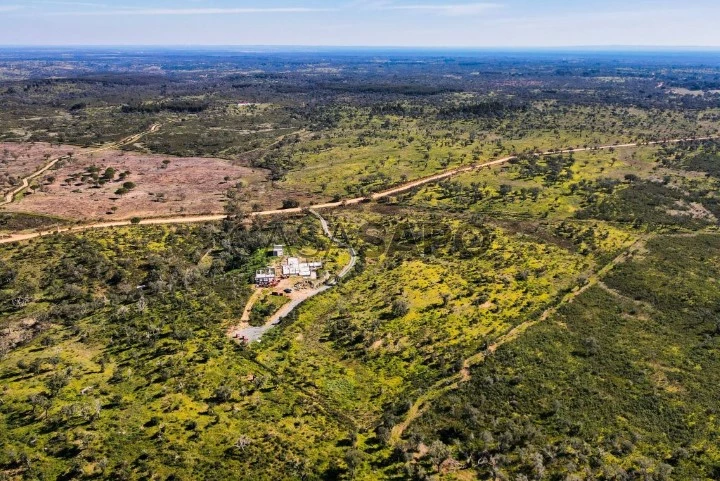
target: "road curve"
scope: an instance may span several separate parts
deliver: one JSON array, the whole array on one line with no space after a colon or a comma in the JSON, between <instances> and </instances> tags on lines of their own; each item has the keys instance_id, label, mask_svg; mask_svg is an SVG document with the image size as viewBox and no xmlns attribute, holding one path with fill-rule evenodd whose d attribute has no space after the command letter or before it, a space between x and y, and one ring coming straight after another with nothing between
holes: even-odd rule
<instances>
[{"instance_id":1,"label":"road curve","mask_svg":"<svg viewBox=\"0 0 720 481\"><path fill-rule=\"evenodd\" d=\"M303 303L309 299L318 295L332 288L334 284L325 284L315 289L304 291L302 297L295 299L281 307L264 325L255 327L249 326L242 328L232 328L228 331L228 335L234 340L243 339L250 343L259 341L266 332L280 324L282 320ZM358 256L354 248L342 240L333 236L330 230L326 219L316 211L310 210L309 212L319 219L324 233L332 242L341 247L347 248L351 257L350 261L337 275L337 279L341 279L347 276L357 264ZM249 322L249 314L253 301L249 300L241 321L245 322ZM252 296L257 297L260 291L256 291Z\"/></svg>"},{"instance_id":2,"label":"road curve","mask_svg":"<svg viewBox=\"0 0 720 481\"><path fill-rule=\"evenodd\" d=\"M350 273L357 263L358 257L357 253L354 248L342 240L335 237L330 231L328 223L325 218L316 211L310 208L309 212L319 219L323 230L325 234L332 242L341 247L347 248L351 258L350 262L338 273L337 277L341 279L345 277Z\"/></svg>"},{"instance_id":3,"label":"road curve","mask_svg":"<svg viewBox=\"0 0 720 481\"><path fill-rule=\"evenodd\" d=\"M441 173L417 179L395 187L373 194L368 197L361 197L335 202L317 204L309 207L310 211L315 210L331 209L360 204L369 200L375 200L401 193L428 184L478 169L501 165L518 158L517 154L484 163L455 168ZM110 222L96 223L80 225L68 228L61 228L48 231L20 234L12 234L0 239L0 244L5 244L28 240L56 233L71 232L79 232L87 230L135 225L164 225L198 223L224 220L227 216L223 214L212 214L208 215L145 219L134 225L130 220ZM712 136L632 143L549 151L532 154L539 157L559 154L627 148L654 145L673 144L685 142L711 140L719 139L720 135ZM288 209L280 209L256 212L251 213L248 217L262 217L280 215L297 214L305 212L307 208L299 207ZM133 142L143 135L157 130L160 124L155 124L147 132L128 138ZM32 177L40 174L36 172Z\"/></svg>"}]
</instances>

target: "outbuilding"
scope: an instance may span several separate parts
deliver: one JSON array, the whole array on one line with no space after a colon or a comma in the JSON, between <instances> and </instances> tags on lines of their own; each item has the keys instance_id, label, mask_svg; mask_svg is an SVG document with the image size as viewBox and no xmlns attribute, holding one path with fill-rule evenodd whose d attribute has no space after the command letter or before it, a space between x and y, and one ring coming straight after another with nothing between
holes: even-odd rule
<instances>
[{"instance_id":1,"label":"outbuilding","mask_svg":"<svg viewBox=\"0 0 720 481\"><path fill-rule=\"evenodd\" d=\"M255 283L259 286L268 286L273 284L276 282L277 276L275 269L271 268L264 269L260 269L256 271L255 279Z\"/></svg>"}]
</instances>

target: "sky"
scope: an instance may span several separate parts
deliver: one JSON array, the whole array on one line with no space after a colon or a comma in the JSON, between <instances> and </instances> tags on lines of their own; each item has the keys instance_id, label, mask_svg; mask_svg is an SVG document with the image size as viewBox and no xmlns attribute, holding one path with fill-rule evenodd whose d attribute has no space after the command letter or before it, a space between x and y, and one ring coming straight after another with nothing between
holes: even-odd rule
<instances>
[{"instance_id":1,"label":"sky","mask_svg":"<svg viewBox=\"0 0 720 481\"><path fill-rule=\"evenodd\" d=\"M53 0L0 0L0 45L233 45L455 47L670 46L720 47L720 0L489 0L485 2L454 0L444 2L436 0Z\"/></svg>"}]
</instances>

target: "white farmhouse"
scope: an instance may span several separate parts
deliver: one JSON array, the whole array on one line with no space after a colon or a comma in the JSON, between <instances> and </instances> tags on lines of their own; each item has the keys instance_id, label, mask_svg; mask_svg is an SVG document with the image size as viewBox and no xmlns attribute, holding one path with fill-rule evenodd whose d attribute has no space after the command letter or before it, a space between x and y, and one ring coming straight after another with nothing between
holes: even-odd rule
<instances>
[{"instance_id":1,"label":"white farmhouse","mask_svg":"<svg viewBox=\"0 0 720 481\"><path fill-rule=\"evenodd\" d=\"M315 278L318 269L322 268L322 262L300 262L300 259L293 257L289 257L281 267L283 277L299 276L307 278Z\"/></svg>"}]
</instances>

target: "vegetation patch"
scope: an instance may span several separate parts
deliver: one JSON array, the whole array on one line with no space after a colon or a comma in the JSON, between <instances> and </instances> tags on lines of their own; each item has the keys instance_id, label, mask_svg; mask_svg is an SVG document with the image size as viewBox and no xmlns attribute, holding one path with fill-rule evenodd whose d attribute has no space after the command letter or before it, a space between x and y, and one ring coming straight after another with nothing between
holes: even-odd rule
<instances>
[{"instance_id":1,"label":"vegetation patch","mask_svg":"<svg viewBox=\"0 0 720 481\"><path fill-rule=\"evenodd\" d=\"M461 460L478 478L526 476L529 480L568 476L610 479L621 477L656 479L714 479L718 474L718 453L714 445L720 431L716 417L707 411L718 373L718 329L716 315L720 251L720 236L701 235L693 237L662 237L650 242L647 253L619 267L605 280L607 286L594 287L546 321L504 347L472 371L471 381L433 405L409 431L405 448L415 452L421 444L432 446L440 443L447 447L441 458ZM406 466L410 473L432 472L443 459L429 454Z\"/></svg>"}]
</instances>

